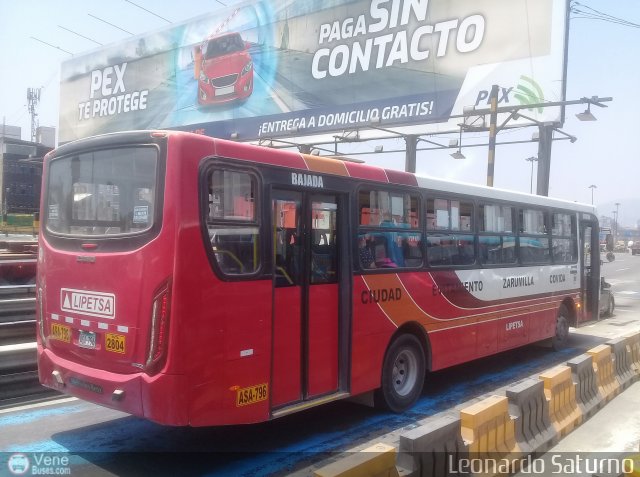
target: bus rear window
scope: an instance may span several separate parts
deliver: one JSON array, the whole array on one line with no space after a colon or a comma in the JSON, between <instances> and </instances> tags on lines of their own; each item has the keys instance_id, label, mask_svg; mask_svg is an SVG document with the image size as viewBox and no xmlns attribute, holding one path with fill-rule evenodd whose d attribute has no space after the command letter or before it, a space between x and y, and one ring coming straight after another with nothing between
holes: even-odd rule
<instances>
[{"instance_id":1,"label":"bus rear window","mask_svg":"<svg viewBox=\"0 0 640 477\"><path fill-rule=\"evenodd\" d=\"M158 152L154 147L130 147L95 151L64 157L51 161L49 169L47 202L45 211L46 230L53 233L75 236L97 236L140 233L153 227L156 201L157 173Z\"/></svg>"}]
</instances>

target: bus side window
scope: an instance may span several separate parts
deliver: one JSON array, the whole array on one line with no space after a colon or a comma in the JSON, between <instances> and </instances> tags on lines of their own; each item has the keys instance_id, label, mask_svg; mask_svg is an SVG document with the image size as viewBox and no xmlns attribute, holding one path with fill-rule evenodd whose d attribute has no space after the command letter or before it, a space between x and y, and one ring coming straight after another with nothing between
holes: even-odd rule
<instances>
[{"instance_id":1,"label":"bus side window","mask_svg":"<svg viewBox=\"0 0 640 477\"><path fill-rule=\"evenodd\" d=\"M381 235L375 235L375 241L374 250L375 264L377 268L395 268L398 266L389 255L388 245L387 238Z\"/></svg>"},{"instance_id":2,"label":"bus side window","mask_svg":"<svg viewBox=\"0 0 640 477\"><path fill-rule=\"evenodd\" d=\"M472 264L475 260L474 244L474 240L473 236L459 236L457 242L457 249L455 254L452 258L454 265L468 265Z\"/></svg>"},{"instance_id":3,"label":"bus side window","mask_svg":"<svg viewBox=\"0 0 640 477\"><path fill-rule=\"evenodd\" d=\"M275 278L277 286L292 286L299 284L299 266L298 259L300 246L296 228L291 228L277 227L275 234Z\"/></svg>"},{"instance_id":4,"label":"bus side window","mask_svg":"<svg viewBox=\"0 0 640 477\"><path fill-rule=\"evenodd\" d=\"M255 209L254 197L256 197L257 181L255 177L249 173L229 170L217 169L210 173L208 181L209 208L207 220L211 248L215 259L221 272L228 275L243 275L256 273L260 266L260 230Z\"/></svg>"},{"instance_id":5,"label":"bus side window","mask_svg":"<svg viewBox=\"0 0 640 477\"><path fill-rule=\"evenodd\" d=\"M361 212L360 225L364 225L375 226L379 225L380 221L380 211L377 209L371 209L367 207L362 207Z\"/></svg>"},{"instance_id":6,"label":"bus side window","mask_svg":"<svg viewBox=\"0 0 640 477\"><path fill-rule=\"evenodd\" d=\"M423 262L422 249L422 244L421 235L408 236L408 233L407 236L403 236L401 240L402 255L405 267L417 267L421 266Z\"/></svg>"},{"instance_id":7,"label":"bus side window","mask_svg":"<svg viewBox=\"0 0 640 477\"><path fill-rule=\"evenodd\" d=\"M442 242L443 237L437 236L429 236L427 239L427 257L429 265L434 266L452 265L452 259L450 247Z\"/></svg>"},{"instance_id":8,"label":"bus side window","mask_svg":"<svg viewBox=\"0 0 640 477\"><path fill-rule=\"evenodd\" d=\"M210 231L211 243L213 251L219 266L224 273L234 274L253 273L257 268L258 263L257 250L257 241L258 233L257 229L253 230L243 230L233 229Z\"/></svg>"}]
</instances>

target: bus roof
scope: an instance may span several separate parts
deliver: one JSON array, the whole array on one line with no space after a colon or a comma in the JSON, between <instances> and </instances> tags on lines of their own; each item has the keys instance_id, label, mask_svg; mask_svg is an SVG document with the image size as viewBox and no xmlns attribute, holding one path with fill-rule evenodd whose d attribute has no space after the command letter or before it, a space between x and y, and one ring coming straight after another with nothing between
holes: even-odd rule
<instances>
[{"instance_id":1,"label":"bus roof","mask_svg":"<svg viewBox=\"0 0 640 477\"><path fill-rule=\"evenodd\" d=\"M212 143L212 153L226 157L266 164L304 170L321 174L330 174L397 185L405 185L457 194L462 194L492 200L511 201L539 206L563 208L596 215L596 208L592 205L491 187L415 174L354 162L350 162L337 158L309 155L287 150L267 148L261 146L205 136L181 131L132 131L106 134L78 140L65 144L53 152L52 156L71 153L75 150L87 147L105 147L121 139L127 142L163 135L172 136L195 137ZM254 154L258 149L261 154Z\"/></svg>"}]
</instances>

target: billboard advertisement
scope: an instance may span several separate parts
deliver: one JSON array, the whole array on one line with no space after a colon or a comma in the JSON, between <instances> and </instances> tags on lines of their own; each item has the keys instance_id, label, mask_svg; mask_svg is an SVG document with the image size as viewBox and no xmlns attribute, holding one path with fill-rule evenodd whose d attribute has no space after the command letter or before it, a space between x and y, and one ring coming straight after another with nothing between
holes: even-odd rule
<instances>
[{"instance_id":1,"label":"billboard advertisement","mask_svg":"<svg viewBox=\"0 0 640 477\"><path fill-rule=\"evenodd\" d=\"M338 131L360 129L365 132L373 125L403 133L421 134L456 129L460 120L449 120L469 106L488 108L491 85L500 85L499 106L512 106L564 100L564 85L567 0L266 0L241 3L169 28L142 35L74 57L61 65L60 143L96 134L133 129L181 129L219 137L252 140L295 137L298 141L318 141ZM560 108L530 108L522 113L541 121L562 121Z\"/></svg>"}]
</instances>

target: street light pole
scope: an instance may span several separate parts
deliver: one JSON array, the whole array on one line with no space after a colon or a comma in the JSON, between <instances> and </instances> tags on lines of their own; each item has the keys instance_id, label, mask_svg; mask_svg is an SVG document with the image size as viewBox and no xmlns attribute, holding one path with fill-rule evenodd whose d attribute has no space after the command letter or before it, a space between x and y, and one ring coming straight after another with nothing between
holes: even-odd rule
<instances>
[{"instance_id":1,"label":"street light pole","mask_svg":"<svg viewBox=\"0 0 640 477\"><path fill-rule=\"evenodd\" d=\"M538 161L538 158L534 156L532 156L524 160L531 162L531 171L530 190L530 194L532 194L533 176L533 163Z\"/></svg>"},{"instance_id":2,"label":"street light pole","mask_svg":"<svg viewBox=\"0 0 640 477\"><path fill-rule=\"evenodd\" d=\"M619 213L619 209L620 203L617 202L615 203L616 207L616 220L615 225L616 223L615 232L615 236L616 242L618 239L618 233Z\"/></svg>"},{"instance_id":3,"label":"street light pole","mask_svg":"<svg viewBox=\"0 0 640 477\"><path fill-rule=\"evenodd\" d=\"M593 206L594 202L594 189L597 188L597 185L593 184L588 187L591 189L591 203Z\"/></svg>"}]
</instances>

